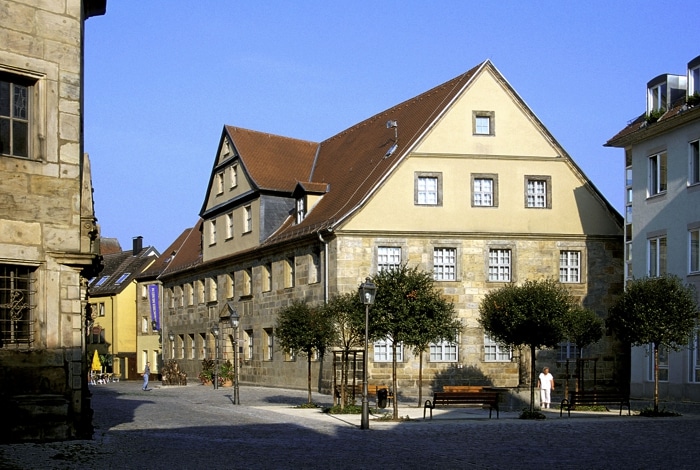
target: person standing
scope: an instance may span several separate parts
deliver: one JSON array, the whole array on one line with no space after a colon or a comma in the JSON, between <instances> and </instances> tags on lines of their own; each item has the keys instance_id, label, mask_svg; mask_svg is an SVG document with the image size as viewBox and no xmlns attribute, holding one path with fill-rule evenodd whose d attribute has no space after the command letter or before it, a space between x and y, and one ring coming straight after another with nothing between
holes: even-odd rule
<instances>
[{"instance_id":1,"label":"person standing","mask_svg":"<svg viewBox=\"0 0 700 470\"><path fill-rule=\"evenodd\" d=\"M544 410L550 408L551 402L551 393L555 387L554 383L554 379L552 375L549 371L549 367L544 367L542 373L539 374L538 383L538 387L540 390L541 406Z\"/></svg>"},{"instance_id":2,"label":"person standing","mask_svg":"<svg viewBox=\"0 0 700 470\"><path fill-rule=\"evenodd\" d=\"M147 362L144 370L143 377L144 383L143 381L143 386L142 391L147 391L148 384L149 380L150 370L150 362Z\"/></svg>"}]
</instances>

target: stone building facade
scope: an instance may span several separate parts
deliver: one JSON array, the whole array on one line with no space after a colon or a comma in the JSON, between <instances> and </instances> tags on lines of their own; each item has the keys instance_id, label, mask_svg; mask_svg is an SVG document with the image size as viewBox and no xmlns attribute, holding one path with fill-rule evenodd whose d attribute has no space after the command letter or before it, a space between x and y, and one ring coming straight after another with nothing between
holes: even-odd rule
<instances>
[{"instance_id":1,"label":"stone building facade","mask_svg":"<svg viewBox=\"0 0 700 470\"><path fill-rule=\"evenodd\" d=\"M374 116L322 142L308 142L227 126L223 130L198 223L166 254L168 262L158 278L164 288L163 329L174 340L164 355L180 361L190 376L197 376L202 358L232 359L235 346L239 349L241 382L306 388L306 361L276 347L274 331L278 312L298 299L317 306L339 293L355 292L366 277L404 263L433 273L436 286L453 303L463 328L456 344L433 344L423 359L425 392L447 383L475 383L514 388L529 382L527 357L492 342L478 325L479 303L489 290L531 279L554 278L566 283L581 303L602 317L622 288L622 220L492 64L488 60L452 80ZM624 375L617 344L609 336L584 353L596 357L597 378L612 383ZM391 342L381 340L370 345L369 384L389 383L391 371ZM398 393L417 396L418 360L410 350L399 348ZM314 385L320 390L330 391L333 383L333 354L314 362ZM563 378L567 356L573 358L571 345L564 344L561 351L542 351L539 358ZM211 327L225 317L228 304L234 305L241 319L237 330L223 323L220 337L213 336Z\"/></svg>"},{"instance_id":2,"label":"stone building facade","mask_svg":"<svg viewBox=\"0 0 700 470\"><path fill-rule=\"evenodd\" d=\"M0 380L0 409L4 410L0 440L46 440L91 436L91 410L86 377L85 340L86 280L94 276L99 268L99 261L89 161L83 150L83 60L84 20L105 13L106 0L57 0L50 2L31 0L7 0L0 7Z\"/></svg>"}]
</instances>

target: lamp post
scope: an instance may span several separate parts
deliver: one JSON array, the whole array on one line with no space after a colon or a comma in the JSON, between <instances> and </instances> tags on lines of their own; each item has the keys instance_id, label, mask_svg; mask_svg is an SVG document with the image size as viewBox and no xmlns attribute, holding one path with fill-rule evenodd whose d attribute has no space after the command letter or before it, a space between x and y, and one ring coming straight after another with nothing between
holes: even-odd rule
<instances>
[{"instance_id":1,"label":"lamp post","mask_svg":"<svg viewBox=\"0 0 700 470\"><path fill-rule=\"evenodd\" d=\"M361 429L369 429L369 413L368 390L368 343L369 337L368 333L369 325L369 306L373 304L375 299L377 287L373 284L368 276L363 284L360 285L359 290L360 300L365 306L365 334L363 360L363 389L361 415Z\"/></svg>"},{"instance_id":2,"label":"lamp post","mask_svg":"<svg viewBox=\"0 0 700 470\"><path fill-rule=\"evenodd\" d=\"M215 343L214 347L215 351L215 365L213 377L213 383L214 389L218 389L218 375L219 363L218 344L219 328L217 324L214 324L211 328L211 332L215 338Z\"/></svg>"},{"instance_id":3,"label":"lamp post","mask_svg":"<svg viewBox=\"0 0 700 470\"><path fill-rule=\"evenodd\" d=\"M175 336L173 332L171 331L169 331L168 336L168 338L170 342L170 358L171 360L174 359L174 342Z\"/></svg>"},{"instance_id":4,"label":"lamp post","mask_svg":"<svg viewBox=\"0 0 700 470\"><path fill-rule=\"evenodd\" d=\"M240 317L230 301L227 305L230 313L230 321L233 329L234 337L233 343L234 373L234 396L233 401L235 405L240 405L239 394L239 378L238 355L238 329Z\"/></svg>"}]
</instances>

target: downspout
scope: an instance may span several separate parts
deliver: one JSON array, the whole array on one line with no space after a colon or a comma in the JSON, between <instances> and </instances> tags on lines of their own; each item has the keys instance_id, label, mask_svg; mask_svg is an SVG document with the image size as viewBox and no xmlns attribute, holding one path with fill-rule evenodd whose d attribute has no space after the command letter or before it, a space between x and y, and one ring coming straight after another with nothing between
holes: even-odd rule
<instances>
[{"instance_id":1,"label":"downspout","mask_svg":"<svg viewBox=\"0 0 700 470\"><path fill-rule=\"evenodd\" d=\"M323 268L324 298L324 304L328 304L329 294L329 285L328 287L329 279L329 262L328 241L324 240L319 229L317 233L319 240L324 246L324 264ZM330 233L331 229L328 229Z\"/></svg>"}]
</instances>

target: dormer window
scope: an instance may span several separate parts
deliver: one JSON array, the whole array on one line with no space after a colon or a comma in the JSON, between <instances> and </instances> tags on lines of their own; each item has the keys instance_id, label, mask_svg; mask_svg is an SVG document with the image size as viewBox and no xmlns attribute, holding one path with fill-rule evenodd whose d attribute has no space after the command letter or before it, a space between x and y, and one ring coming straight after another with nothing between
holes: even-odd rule
<instances>
[{"instance_id":1,"label":"dormer window","mask_svg":"<svg viewBox=\"0 0 700 470\"><path fill-rule=\"evenodd\" d=\"M687 85L687 77L678 75L666 74L661 74L647 83L647 115L659 117L664 111L668 110L677 105L681 104L685 101Z\"/></svg>"},{"instance_id":2,"label":"dormer window","mask_svg":"<svg viewBox=\"0 0 700 470\"><path fill-rule=\"evenodd\" d=\"M687 77L688 98L692 97L694 98L693 103L694 105L698 104L698 99L700 96L700 55L689 62L687 68L688 72Z\"/></svg>"},{"instance_id":3,"label":"dormer window","mask_svg":"<svg viewBox=\"0 0 700 470\"><path fill-rule=\"evenodd\" d=\"M297 224L301 223L304 219L306 214L306 206L305 195L296 199L296 222Z\"/></svg>"},{"instance_id":4,"label":"dormer window","mask_svg":"<svg viewBox=\"0 0 700 470\"><path fill-rule=\"evenodd\" d=\"M664 82L650 88L649 89L648 106L650 111L659 111L666 108L667 96L667 84Z\"/></svg>"}]
</instances>

